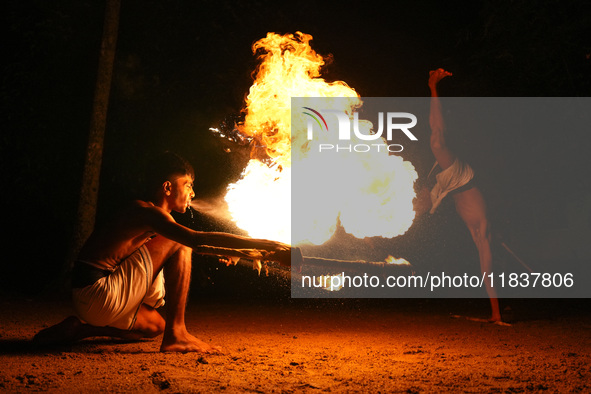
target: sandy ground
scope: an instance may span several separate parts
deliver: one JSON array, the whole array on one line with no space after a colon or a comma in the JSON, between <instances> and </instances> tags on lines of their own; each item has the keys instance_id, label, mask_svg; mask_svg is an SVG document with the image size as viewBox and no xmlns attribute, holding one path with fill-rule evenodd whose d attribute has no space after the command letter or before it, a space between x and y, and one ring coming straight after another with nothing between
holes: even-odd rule
<instances>
[{"instance_id":1,"label":"sandy ground","mask_svg":"<svg viewBox=\"0 0 591 394\"><path fill-rule=\"evenodd\" d=\"M13 392L43 391L56 392L264 392L542 392L591 392L591 319L587 314L589 301L539 300L512 300L503 302L512 308L512 326L502 326L472 321L455 315L486 317L487 300L292 300L287 297L271 300L266 297L212 297L193 300L188 307L187 320L189 330L204 340L223 347L225 352L220 355L183 354L165 354L158 352L160 339L133 342L96 338L59 348L35 348L30 341L37 330L59 321L70 313L68 302L60 299L26 299L14 297L3 297L0 336L0 391Z\"/></svg>"}]
</instances>

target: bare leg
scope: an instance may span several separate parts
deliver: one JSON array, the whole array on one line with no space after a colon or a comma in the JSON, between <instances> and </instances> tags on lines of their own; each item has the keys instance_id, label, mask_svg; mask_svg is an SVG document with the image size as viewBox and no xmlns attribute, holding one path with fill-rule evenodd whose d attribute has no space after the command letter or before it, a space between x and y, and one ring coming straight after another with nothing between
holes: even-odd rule
<instances>
[{"instance_id":1,"label":"bare leg","mask_svg":"<svg viewBox=\"0 0 591 394\"><path fill-rule=\"evenodd\" d=\"M430 122L431 132L430 141L430 145L432 152L440 167L444 170L451 166L457 157L448 149L445 139L445 125L441 109L441 105L437 90L437 83L442 79L452 74L442 69L430 71L430 75L428 84L431 91ZM418 190L414 203L414 208L418 216L422 215L430 210L432 206L430 194L430 189L424 187Z\"/></svg>"},{"instance_id":2,"label":"bare leg","mask_svg":"<svg viewBox=\"0 0 591 394\"><path fill-rule=\"evenodd\" d=\"M486 205L483 197L478 188L475 187L468 190L455 194L454 195L456 210L467 226L471 234L479 253L479 260L482 273L491 273L492 269L492 254L490 245L491 239L489 223L486 216ZM492 286L489 278L485 275L485 283L491 306L491 321L502 321L496 291Z\"/></svg>"},{"instance_id":3,"label":"bare leg","mask_svg":"<svg viewBox=\"0 0 591 394\"><path fill-rule=\"evenodd\" d=\"M142 305L138 314L137 320L142 321L144 325L139 329L125 330L107 326L101 327L84 323L75 316L71 316L59 323L37 333L33 339L34 342L41 345L50 345L65 344L91 337L108 337L132 340L137 340L143 338L151 338L157 336L163 332L164 326L164 321L158 313L158 317L152 316L150 309L156 313L152 308ZM145 323L149 320L151 320L150 324Z\"/></svg>"},{"instance_id":4,"label":"bare leg","mask_svg":"<svg viewBox=\"0 0 591 394\"><path fill-rule=\"evenodd\" d=\"M163 262L162 258L166 257L164 269L167 295L167 321L160 350L164 352L195 352L214 353L219 352L221 348L211 346L188 333L185 323L185 311L190 283L192 250L162 237L157 237L147 244L152 256L156 275Z\"/></svg>"},{"instance_id":5,"label":"bare leg","mask_svg":"<svg viewBox=\"0 0 591 394\"><path fill-rule=\"evenodd\" d=\"M167 323L154 308L145 305L141 305L132 330L124 330L111 327L102 327L94 326L81 322L76 316L70 316L60 323L41 331L35 336L34 341L40 344L47 344L70 343L84 338L102 336L130 339L153 338L164 332L161 351L174 351L183 352L194 351L210 353L221 351L219 347L213 347L198 339L187 332L185 324L185 310L190 281L192 250L166 238L159 236L147 243L147 247L150 252L154 269L152 280L153 282L161 269L165 269L168 308Z\"/></svg>"},{"instance_id":6,"label":"bare leg","mask_svg":"<svg viewBox=\"0 0 591 394\"><path fill-rule=\"evenodd\" d=\"M437 91L437 85L440 80L452 74L442 69L438 69L430 72L429 85L431 92L430 121L431 132L430 143L432 152L440 167L444 170L451 166L457 157L448 149L445 139L445 125L442 114L441 105Z\"/></svg>"},{"instance_id":7,"label":"bare leg","mask_svg":"<svg viewBox=\"0 0 591 394\"><path fill-rule=\"evenodd\" d=\"M37 333L33 339L35 343L45 345L71 343L85 338L94 337L109 337L133 340L144 338L153 338L163 333L165 326L165 322L161 315L152 307L145 305L141 305L136 317L134 325L131 330L127 330L106 326L94 326L83 322L75 316L71 316L59 323ZM164 245L157 242L154 244L161 247L156 249L151 248L158 265L155 264L155 270L152 283L162 266L162 262L179 248L171 243Z\"/></svg>"}]
</instances>

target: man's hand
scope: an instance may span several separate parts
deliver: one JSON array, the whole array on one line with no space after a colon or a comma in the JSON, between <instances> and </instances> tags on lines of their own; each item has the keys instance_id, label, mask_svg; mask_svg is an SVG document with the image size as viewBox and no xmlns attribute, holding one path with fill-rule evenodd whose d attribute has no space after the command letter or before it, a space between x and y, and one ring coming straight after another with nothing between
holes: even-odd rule
<instances>
[{"instance_id":1,"label":"man's hand","mask_svg":"<svg viewBox=\"0 0 591 394\"><path fill-rule=\"evenodd\" d=\"M430 71L429 76L429 80L428 84L431 89L435 89L438 82L442 80L444 78L448 76L452 76L452 73L449 72L441 68L438 68L440 69Z\"/></svg>"}]
</instances>

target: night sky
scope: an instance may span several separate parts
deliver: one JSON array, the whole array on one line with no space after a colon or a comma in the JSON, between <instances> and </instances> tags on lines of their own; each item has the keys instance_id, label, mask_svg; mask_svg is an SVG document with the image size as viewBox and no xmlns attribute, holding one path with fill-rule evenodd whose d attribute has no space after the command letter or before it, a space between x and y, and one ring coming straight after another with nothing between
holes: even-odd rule
<instances>
[{"instance_id":1,"label":"night sky","mask_svg":"<svg viewBox=\"0 0 591 394\"><path fill-rule=\"evenodd\" d=\"M250 46L269 32L312 34L312 47L321 54L333 56L323 75L327 80L343 80L365 97L428 97L427 78L429 70L442 66L455 74L441 85L441 95L461 97L588 97L591 92L591 5L585 1L504 1L460 2L418 1L408 2L346 1L298 2L256 1L123 1L101 179L99 218L121 199L126 196L139 162L162 149L175 150L193 162L198 174L198 197L218 196L227 184L237 179L247 159L247 152L236 147L231 154L224 152L224 143L207 130L240 112L257 63ZM104 12L102 1L9 1L3 13L5 51L1 93L3 116L1 150L3 191L4 255L2 286L36 293L61 269L75 221L77 199L92 102ZM531 248L540 229L570 229L569 209L580 206L587 232L591 226L589 208L591 170L588 156L591 146L589 134L560 130L552 135L537 135L534 129L509 137L500 130L498 136L483 135L475 131L460 131L457 137L458 150L467 153L474 167L482 171L482 186L493 214L495 226L527 256L540 257ZM449 206L435 222L446 228L462 227ZM470 242L466 232L446 243ZM410 251L420 248L411 238L403 247ZM433 158L424 156L417 167L428 166ZM582 256L567 250L574 259Z\"/></svg>"}]
</instances>

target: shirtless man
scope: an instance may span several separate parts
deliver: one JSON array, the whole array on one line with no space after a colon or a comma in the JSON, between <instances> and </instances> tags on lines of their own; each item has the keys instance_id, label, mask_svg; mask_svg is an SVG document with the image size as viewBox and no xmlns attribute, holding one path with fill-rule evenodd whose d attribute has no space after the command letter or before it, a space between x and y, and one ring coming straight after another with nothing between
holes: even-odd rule
<instances>
[{"instance_id":1,"label":"shirtless man","mask_svg":"<svg viewBox=\"0 0 591 394\"><path fill-rule=\"evenodd\" d=\"M60 323L39 332L34 339L37 343L45 344L69 342L89 337L104 336L128 339L152 338L164 333L160 351L179 351L217 352L221 349L209 345L188 333L185 324L185 309L190 281L192 252L277 261L289 266L290 246L281 243L229 234L195 231L176 223L171 215L171 211L182 213L187 210L192 199L195 195L193 189L194 175L192 167L185 159L168 152L158 158L148 176L152 178L147 184L150 198L145 201L137 200L111 223L103 228L96 229L84 245L73 270L72 285L74 307L78 316L70 316ZM166 278L167 307L166 322L156 309L164 304L164 286L163 271Z\"/></svg>"},{"instance_id":2,"label":"shirtless man","mask_svg":"<svg viewBox=\"0 0 591 394\"><path fill-rule=\"evenodd\" d=\"M453 75L441 68L430 72L428 84L431 92L430 123L431 131L430 144L432 152L443 172L438 176L438 183L431 193L431 213L433 213L436 207L447 193L452 194L455 204L456 210L468 228L478 251L481 271L490 273L492 269L491 237L489 224L486 212L486 204L482 194L478 187L470 183L473 175L472 169L466 164L458 160L457 156L450 151L446 144L445 137L445 125L443 119L440 102L437 90L437 85L443 78ZM496 292L486 275L485 280L486 288L490 301L492 313L489 322L501 322L501 316ZM449 177L439 178L443 174ZM425 200L419 197L420 202Z\"/></svg>"}]
</instances>

